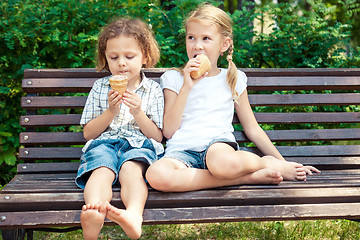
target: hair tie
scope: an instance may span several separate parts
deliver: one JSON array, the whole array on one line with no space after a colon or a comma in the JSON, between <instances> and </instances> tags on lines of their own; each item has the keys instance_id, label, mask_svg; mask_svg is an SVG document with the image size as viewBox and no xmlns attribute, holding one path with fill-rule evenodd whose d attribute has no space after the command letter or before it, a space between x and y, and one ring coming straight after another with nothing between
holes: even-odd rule
<instances>
[{"instance_id":1,"label":"hair tie","mask_svg":"<svg viewBox=\"0 0 360 240\"><path fill-rule=\"evenodd\" d=\"M227 59L226 57L227 61L232 61L232 55L227 55Z\"/></svg>"}]
</instances>

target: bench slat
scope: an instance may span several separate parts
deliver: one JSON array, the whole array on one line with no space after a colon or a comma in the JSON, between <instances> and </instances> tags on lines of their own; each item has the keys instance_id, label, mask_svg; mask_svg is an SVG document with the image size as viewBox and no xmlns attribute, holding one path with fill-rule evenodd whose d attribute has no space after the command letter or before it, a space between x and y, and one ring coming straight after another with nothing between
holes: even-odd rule
<instances>
[{"instance_id":1,"label":"bench slat","mask_svg":"<svg viewBox=\"0 0 360 240\"><path fill-rule=\"evenodd\" d=\"M255 117L259 123L268 124L287 124L310 123L355 123L360 122L360 112L326 112L328 113L320 112L313 112L309 113L275 113L277 114L269 113L255 113ZM28 115L20 117L20 125L24 127L34 127L57 126L66 126L79 125L81 114L57 114L55 115ZM239 123L236 114L234 117L234 123Z\"/></svg>"},{"instance_id":2,"label":"bench slat","mask_svg":"<svg viewBox=\"0 0 360 240\"><path fill-rule=\"evenodd\" d=\"M269 136L270 140L275 142L290 141L326 141L326 140L330 141L351 140L355 140L360 139L360 129L354 129L348 128L350 129L312 129L290 130L268 130L264 132ZM248 139L243 131L235 131L234 134L236 141L241 142L248 142Z\"/></svg>"},{"instance_id":3,"label":"bench slat","mask_svg":"<svg viewBox=\"0 0 360 240\"><path fill-rule=\"evenodd\" d=\"M271 76L360 76L360 68L238 68L245 72L249 76L264 76L262 77ZM110 74L106 72L99 72L94 68L65 68L63 69L24 69L24 78L47 78L56 76L60 78L67 77L75 78L78 77L90 77L99 78ZM169 69L163 68L146 68L142 70L148 76L154 76L159 77L162 73Z\"/></svg>"},{"instance_id":4,"label":"bench slat","mask_svg":"<svg viewBox=\"0 0 360 240\"><path fill-rule=\"evenodd\" d=\"M79 160L75 162L62 162L40 163L28 163L18 164L17 169L17 174L32 174L53 173L58 174L63 173L67 173L71 172L76 173L79 166ZM360 165L360 157L347 157L349 156L341 157L337 157L333 156L327 157L328 156L322 157L316 157L313 156L309 157L287 157L288 161L298 162L305 165L309 165L312 164L316 166L319 165L330 165L335 166L337 170L343 169L346 166L353 166Z\"/></svg>"},{"instance_id":5,"label":"bench slat","mask_svg":"<svg viewBox=\"0 0 360 240\"><path fill-rule=\"evenodd\" d=\"M339 187L329 188L323 183L323 187L293 188L253 189L224 189L196 191L189 193L164 193L151 190L145 208L158 208L195 207L253 205L295 204L322 203L339 203L345 201L349 203L357 202L360 197L360 189L352 187ZM42 193L4 194L0 195L0 207L4 208L6 205L7 211L39 211L45 209L50 210L71 209L75 210L80 209L84 202L82 192L72 193ZM113 193L112 203L116 206L123 208L119 191Z\"/></svg>"},{"instance_id":6,"label":"bench slat","mask_svg":"<svg viewBox=\"0 0 360 240\"><path fill-rule=\"evenodd\" d=\"M284 157L319 156L360 156L360 147L356 145L321 145L317 146L277 146L277 148ZM21 148L19 151L19 158L25 160L64 160L62 161L71 160L78 160L82 154L81 147L73 147L69 148L63 147L49 147L35 148L30 147L26 148ZM262 155L256 148L244 147L240 147L240 149Z\"/></svg>"},{"instance_id":7,"label":"bench slat","mask_svg":"<svg viewBox=\"0 0 360 240\"><path fill-rule=\"evenodd\" d=\"M267 95L263 94L259 95L249 95L249 101L252 106L300 106L298 105L307 106L336 105L355 105L360 104L360 93L345 93L343 94L294 94L272 95ZM71 96L59 97L50 97L21 97L21 107L25 109L57 108L83 108L85 104L87 97L85 96L69 97Z\"/></svg>"},{"instance_id":8,"label":"bench slat","mask_svg":"<svg viewBox=\"0 0 360 240\"><path fill-rule=\"evenodd\" d=\"M351 93L337 94L290 94L268 95L263 94L259 95L249 95L249 101L252 106L310 106L333 105L355 105L360 104L360 93Z\"/></svg>"},{"instance_id":9,"label":"bench slat","mask_svg":"<svg viewBox=\"0 0 360 240\"><path fill-rule=\"evenodd\" d=\"M83 144L87 143L83 135L83 132L22 132L19 137L21 145L22 144L28 145L31 144L54 145L70 145Z\"/></svg>"},{"instance_id":10,"label":"bench slat","mask_svg":"<svg viewBox=\"0 0 360 240\"><path fill-rule=\"evenodd\" d=\"M360 90L360 76L326 77L316 77L312 76L302 77L297 76L295 77L287 77L280 76L276 77L248 77L248 90L252 91L295 90ZM78 92L89 92L94 82L98 78L29 78L22 80L22 87L25 92L30 93L38 93L55 92L62 93L69 92L67 93ZM157 81L159 79L153 79Z\"/></svg>"},{"instance_id":11,"label":"bench slat","mask_svg":"<svg viewBox=\"0 0 360 240\"><path fill-rule=\"evenodd\" d=\"M337 219L341 218L350 219L360 219L360 214L353 209L360 209L360 203L331 203L327 204L306 204L278 205L248 206L231 206L215 207L193 208L176 208L144 209L144 220L143 224L174 224L197 223L224 222L251 221L307 220L322 219ZM16 227L26 228L45 227L53 227L80 226L80 210L63 210L59 211L33 211L17 213L18 212L4 212L0 214L6 218L6 221L0 222L0 227L4 228L9 225ZM109 224L107 220L106 224Z\"/></svg>"},{"instance_id":12,"label":"bench slat","mask_svg":"<svg viewBox=\"0 0 360 240\"><path fill-rule=\"evenodd\" d=\"M61 78L99 78L110 75L110 73L105 71L100 72L94 68L66 68L62 69L24 69L24 78L54 78L52 77ZM159 77L168 69L162 68L145 68L143 70L147 77Z\"/></svg>"},{"instance_id":13,"label":"bench slat","mask_svg":"<svg viewBox=\"0 0 360 240\"><path fill-rule=\"evenodd\" d=\"M22 97L21 100L21 107L25 109L29 109L54 108L83 108L85 104L87 97L88 96L72 96L56 97L52 96L50 97Z\"/></svg>"},{"instance_id":14,"label":"bench slat","mask_svg":"<svg viewBox=\"0 0 360 240\"><path fill-rule=\"evenodd\" d=\"M271 140L275 142L292 141L340 141L345 140L347 141L360 139L360 129L312 129L290 130L271 130L265 131ZM21 132L19 138L21 144L28 145L36 144L49 145L66 145L85 144L86 141L83 136L83 132ZM243 131L235 131L234 134L236 141L241 142L250 142Z\"/></svg>"},{"instance_id":15,"label":"bench slat","mask_svg":"<svg viewBox=\"0 0 360 240\"><path fill-rule=\"evenodd\" d=\"M306 182L296 181L285 181L278 185L244 185L216 188L219 190L225 191L242 190L242 191L268 189L265 191L276 191L280 189L306 189L311 188L318 189L341 188L350 188L355 187L359 188L360 173L358 170L351 169L347 170L322 170L321 174L316 174L309 176ZM84 192L74 184L74 180L76 176L76 172L72 173L32 174L17 175L13 180L1 193L8 196L19 194L50 194L54 193L73 194L81 194ZM120 192L120 188L119 184L113 185L113 191L115 195ZM149 187L149 192L156 195L158 192ZM193 199L200 193L195 192ZM5 201L4 197L4 205L11 201ZM213 190L202 190L205 191L214 191Z\"/></svg>"},{"instance_id":16,"label":"bench slat","mask_svg":"<svg viewBox=\"0 0 360 240\"><path fill-rule=\"evenodd\" d=\"M340 77L336 76L322 77L315 77L311 76L301 77L298 76L294 77L277 77L248 77L248 89L257 91L266 90L324 90L360 90L360 76L344 76Z\"/></svg>"}]
</instances>

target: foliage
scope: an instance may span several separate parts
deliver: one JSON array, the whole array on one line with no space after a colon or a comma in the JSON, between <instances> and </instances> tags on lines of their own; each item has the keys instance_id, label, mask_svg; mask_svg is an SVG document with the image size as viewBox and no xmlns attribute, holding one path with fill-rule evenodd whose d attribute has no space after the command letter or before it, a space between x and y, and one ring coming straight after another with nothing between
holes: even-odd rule
<instances>
[{"instance_id":1,"label":"foliage","mask_svg":"<svg viewBox=\"0 0 360 240\"><path fill-rule=\"evenodd\" d=\"M255 51L254 58L254 67L259 67L300 68L308 67L313 68L332 67L337 59L341 59L349 40L350 34L350 26L338 23L331 27L326 18L336 8L327 8L322 3L317 3L312 6L313 11L309 12L304 11L302 15L296 14L299 10L297 6L294 7L289 4L270 4L263 8L262 11L269 12L274 21L273 28L273 32L269 34L259 34L254 44Z\"/></svg>"},{"instance_id":2,"label":"foliage","mask_svg":"<svg viewBox=\"0 0 360 240\"><path fill-rule=\"evenodd\" d=\"M24 69L31 68L69 68L94 67L95 52L98 33L104 25L112 19L121 16L129 16L141 18L151 25L161 48L161 58L158 67L178 67L183 65L187 60L184 43L183 21L186 14L204 0L185 0L165 1L162 7L158 1L145 0L113 1L97 0L80 1L76 0L9 0L0 2L0 80L0 105L1 109L0 122L0 185L4 185L11 177L16 170L15 166L18 161L16 155L20 146L18 136L22 129L19 123L19 116L23 113L20 107L20 99L23 94L21 87L21 81ZM230 14L234 22L234 61L238 67L351 67L360 66L360 48L348 48L351 27L347 25L350 21L342 23L332 20L330 24L326 19L336 10L319 3L313 3L313 10L300 15L297 8L287 4L274 5L270 3L253 7L250 3ZM274 31L267 35L253 31L253 20L260 17L266 11L270 12L276 22L273 26ZM354 15L358 13L358 6L354 3L350 9ZM228 64L225 59L220 59L220 65L224 67ZM208 1L220 7L223 1Z\"/></svg>"}]
</instances>

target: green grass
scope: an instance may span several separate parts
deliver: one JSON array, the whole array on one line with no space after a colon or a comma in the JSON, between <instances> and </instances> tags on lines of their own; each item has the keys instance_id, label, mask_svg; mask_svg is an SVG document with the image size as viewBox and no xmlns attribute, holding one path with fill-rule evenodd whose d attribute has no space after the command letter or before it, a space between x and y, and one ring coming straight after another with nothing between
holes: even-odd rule
<instances>
[{"instance_id":1,"label":"green grass","mask_svg":"<svg viewBox=\"0 0 360 240\"><path fill-rule=\"evenodd\" d=\"M267 240L284 239L288 240L327 239L333 239L356 240L360 239L360 223L346 220L312 220L312 221L256 222L224 223L200 224L166 225L143 226L143 234L141 239L202 239L260 239ZM55 233L35 232L34 236L34 240L78 240L82 239L82 230L65 233ZM103 229L99 238L101 240L113 240L128 239L122 230L119 226L105 226Z\"/></svg>"}]
</instances>

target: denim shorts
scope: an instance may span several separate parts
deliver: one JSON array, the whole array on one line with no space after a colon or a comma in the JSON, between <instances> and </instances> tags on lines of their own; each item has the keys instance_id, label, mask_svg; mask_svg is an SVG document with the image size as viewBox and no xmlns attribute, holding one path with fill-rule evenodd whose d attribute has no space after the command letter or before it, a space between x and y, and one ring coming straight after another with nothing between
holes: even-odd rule
<instances>
[{"instance_id":1,"label":"denim shorts","mask_svg":"<svg viewBox=\"0 0 360 240\"><path fill-rule=\"evenodd\" d=\"M164 158L170 158L178 160L185 164L188 167L196 168L201 169L207 169L206 162L206 154L209 148L212 144L220 142L228 144L236 150L240 149L237 143L225 138L219 138L211 141L207 146L205 150L201 151L185 150L177 151L173 151L166 153L165 152Z\"/></svg>"},{"instance_id":2,"label":"denim shorts","mask_svg":"<svg viewBox=\"0 0 360 240\"><path fill-rule=\"evenodd\" d=\"M132 147L126 139L108 139L106 140L95 140L91 142L84 152L81 157L81 161L75 181L80 188L84 189L87 181L90 176L92 171L100 167L106 167L110 169L114 172L116 176L113 185L117 182L119 172L121 167L125 162L129 160L143 162L150 165L154 162L159 159L156 153L153 145L150 140L146 139L143 144L141 148Z\"/></svg>"}]
</instances>

